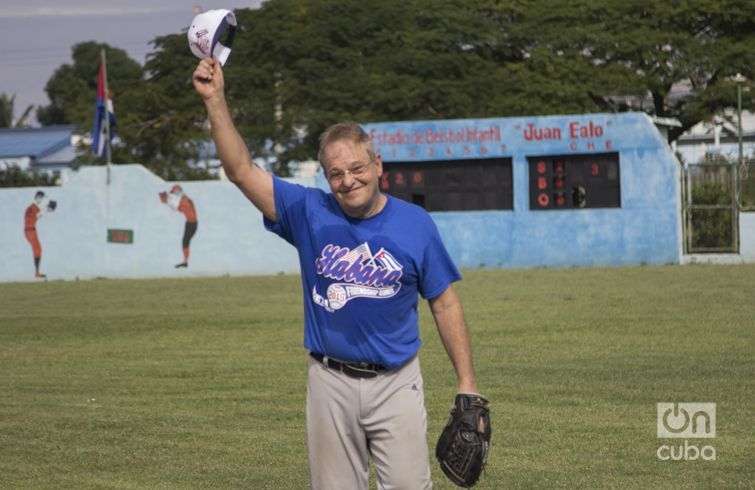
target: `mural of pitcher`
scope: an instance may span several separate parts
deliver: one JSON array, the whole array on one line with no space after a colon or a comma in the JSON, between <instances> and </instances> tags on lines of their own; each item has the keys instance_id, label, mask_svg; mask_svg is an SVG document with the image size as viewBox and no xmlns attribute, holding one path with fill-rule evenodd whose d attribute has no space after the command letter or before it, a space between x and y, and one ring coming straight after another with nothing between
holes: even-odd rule
<instances>
[{"instance_id":1,"label":"mural of pitcher","mask_svg":"<svg viewBox=\"0 0 755 490\"><path fill-rule=\"evenodd\" d=\"M180 185L174 185L169 192L160 192L159 197L161 202L167 205L172 209L183 214L186 219L182 241L183 261L175 265L176 268L187 268L190 255L190 242L196 233L198 226L198 222L196 210L193 202L183 191Z\"/></svg>"}]
</instances>

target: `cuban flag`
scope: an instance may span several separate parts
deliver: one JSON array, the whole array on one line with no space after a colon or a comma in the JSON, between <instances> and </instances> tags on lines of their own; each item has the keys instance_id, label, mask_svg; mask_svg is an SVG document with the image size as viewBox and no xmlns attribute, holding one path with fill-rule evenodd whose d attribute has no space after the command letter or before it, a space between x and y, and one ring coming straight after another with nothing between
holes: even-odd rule
<instances>
[{"instance_id":1,"label":"cuban flag","mask_svg":"<svg viewBox=\"0 0 755 490\"><path fill-rule=\"evenodd\" d=\"M92 144L91 148L93 153L101 157L105 154L105 145L107 136L105 135L106 127L104 118L107 110L107 114L109 118L110 132L110 141L112 142L116 123L112 101L108 96L105 89L106 79L105 65L101 63L98 74L96 98L96 110L93 130L92 133Z\"/></svg>"}]
</instances>

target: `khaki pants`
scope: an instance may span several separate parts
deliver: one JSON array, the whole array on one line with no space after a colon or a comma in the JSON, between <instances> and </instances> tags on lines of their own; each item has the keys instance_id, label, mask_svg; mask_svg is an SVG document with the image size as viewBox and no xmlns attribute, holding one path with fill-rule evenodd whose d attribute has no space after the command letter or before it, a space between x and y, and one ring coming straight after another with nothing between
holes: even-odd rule
<instances>
[{"instance_id":1,"label":"khaki pants","mask_svg":"<svg viewBox=\"0 0 755 490\"><path fill-rule=\"evenodd\" d=\"M307 401L307 431L311 488L318 490L368 490L369 460L374 460L379 490L409 490L428 489L432 487L426 437L427 425L422 378L418 358L416 357L401 368L370 379L356 379L328 367L309 357Z\"/></svg>"}]
</instances>

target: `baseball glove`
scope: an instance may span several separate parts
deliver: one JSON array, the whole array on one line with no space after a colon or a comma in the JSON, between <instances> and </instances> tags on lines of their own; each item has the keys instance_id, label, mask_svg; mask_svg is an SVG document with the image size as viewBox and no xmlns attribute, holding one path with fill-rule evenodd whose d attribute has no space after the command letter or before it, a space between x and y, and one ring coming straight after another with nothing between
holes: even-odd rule
<instances>
[{"instance_id":1,"label":"baseball glove","mask_svg":"<svg viewBox=\"0 0 755 490\"><path fill-rule=\"evenodd\" d=\"M57 203L55 200L51 200L48 202L47 209L49 212L54 211L57 207Z\"/></svg>"},{"instance_id":2,"label":"baseball glove","mask_svg":"<svg viewBox=\"0 0 755 490\"><path fill-rule=\"evenodd\" d=\"M457 485L463 487L471 487L477 482L486 462L491 436L491 431L488 402L484 397L477 395L457 394L450 415L449 420L439 438L436 448L436 455L444 474Z\"/></svg>"}]
</instances>

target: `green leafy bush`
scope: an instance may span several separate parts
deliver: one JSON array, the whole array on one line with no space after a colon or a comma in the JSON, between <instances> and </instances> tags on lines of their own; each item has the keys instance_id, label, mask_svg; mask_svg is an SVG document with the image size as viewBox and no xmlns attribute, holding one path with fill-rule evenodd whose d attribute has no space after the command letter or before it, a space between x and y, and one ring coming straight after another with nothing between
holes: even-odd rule
<instances>
[{"instance_id":1,"label":"green leafy bush","mask_svg":"<svg viewBox=\"0 0 755 490\"><path fill-rule=\"evenodd\" d=\"M55 178L45 173L28 172L23 170L16 166L10 166L4 169L0 169L0 187L25 187L52 186L56 185Z\"/></svg>"}]
</instances>

